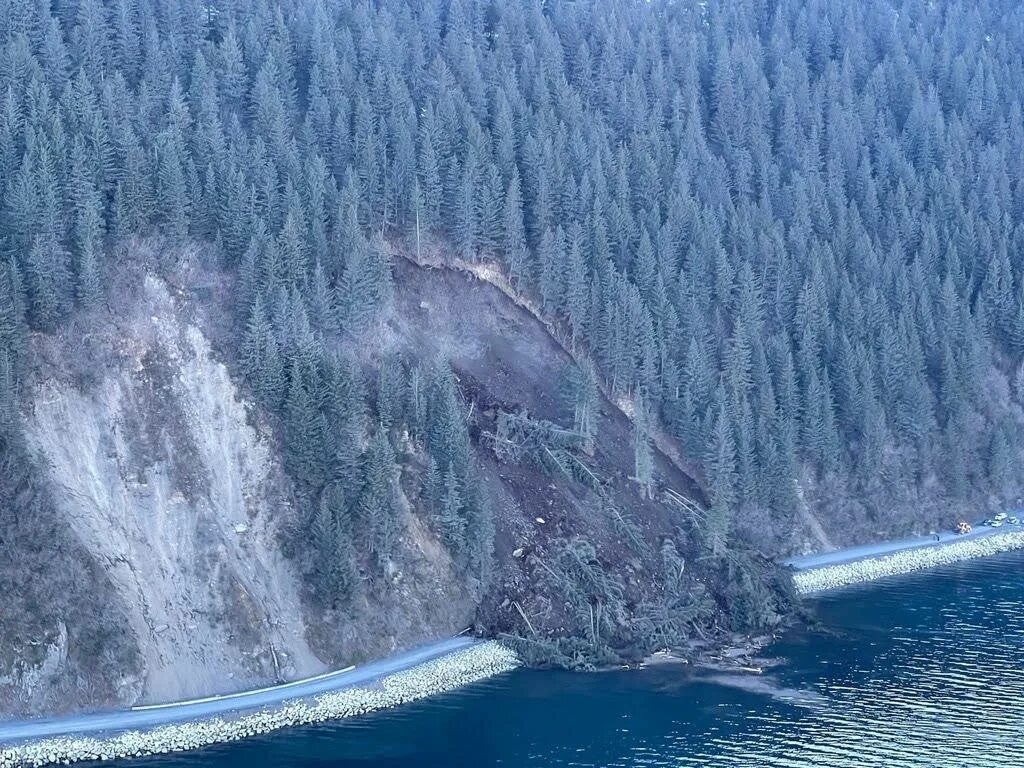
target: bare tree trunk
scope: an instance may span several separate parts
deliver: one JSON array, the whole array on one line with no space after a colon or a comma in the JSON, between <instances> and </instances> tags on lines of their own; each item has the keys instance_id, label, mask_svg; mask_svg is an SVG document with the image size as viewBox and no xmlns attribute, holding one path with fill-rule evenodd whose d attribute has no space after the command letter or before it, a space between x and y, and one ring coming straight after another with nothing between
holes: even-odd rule
<instances>
[{"instance_id":1,"label":"bare tree trunk","mask_svg":"<svg viewBox=\"0 0 1024 768\"><path fill-rule=\"evenodd\" d=\"M415 187L416 205L415 203L416 213L416 256L417 262L421 262L420 241L420 201L418 183L418 178Z\"/></svg>"}]
</instances>

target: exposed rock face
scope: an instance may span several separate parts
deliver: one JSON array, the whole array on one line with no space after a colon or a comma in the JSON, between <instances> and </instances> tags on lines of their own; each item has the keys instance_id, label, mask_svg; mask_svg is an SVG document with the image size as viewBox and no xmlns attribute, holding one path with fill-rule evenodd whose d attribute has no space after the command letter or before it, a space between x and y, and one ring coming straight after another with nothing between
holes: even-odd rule
<instances>
[{"instance_id":1,"label":"exposed rock face","mask_svg":"<svg viewBox=\"0 0 1024 768\"><path fill-rule=\"evenodd\" d=\"M310 502L297 495L285 469L273 419L247 399L231 364L234 344L231 285L197 250L162 250L159 243L131 242L134 258L114 275L104 308L75 314L58 334L32 334L30 376L23 389L24 435L32 461L24 460L23 479L0 487L11 513L0 528L0 587L16 594L12 609L0 617L0 717L101 709L192 698L259 687L356 663L461 631L472 623L479 595L467 589L427 515L399 488L403 524L393 563L344 602L331 606L314 599L307 579Z\"/></svg>"},{"instance_id":2,"label":"exposed rock face","mask_svg":"<svg viewBox=\"0 0 1024 768\"><path fill-rule=\"evenodd\" d=\"M633 426L621 407L602 399L594 410L597 444L580 459L598 486L532 464L501 460L492 447L501 412L571 424L572 412L557 392L573 359L535 317L490 284L454 271L396 265L394 299L380 322L354 343L367 378L374 380L382 355L395 352L423 370L444 358L458 376L481 488L494 512L494 565L481 581L452 558L421 490L429 466L422 452L405 437L398 451L396 494L402 514L394 554L385 565L360 563L358 588L337 602L317 595L310 521L312 505L295 491L285 472L275 419L243 399L233 361L238 348L231 281L208 258L145 243L131 243L138 260L120 270L103 309L77 314L60 334L33 336L31 381L26 382L26 437L49 500L45 513L51 530L69 532L81 565L70 599L43 611L44 599L23 600L18 618L6 623L22 634L0 649L0 714L50 713L191 698L257 687L363 661L476 626L490 632L526 635L539 645L586 632L594 604L580 588L567 595L575 563L605 584L617 607L599 619L621 649L639 648L650 633L637 623L656 599L674 620L718 626L723 606L715 575L705 567L688 518L670 499L642 494L633 478ZM652 462L665 493L701 498L696 482L660 451ZM20 556L39 542L40 519L30 519L24 527ZM25 576L21 583L56 583L51 573ZM64 546L39 547L47 563ZM601 616L604 594L593 597Z\"/></svg>"},{"instance_id":3,"label":"exposed rock face","mask_svg":"<svg viewBox=\"0 0 1024 768\"><path fill-rule=\"evenodd\" d=\"M325 668L307 644L298 581L281 554L276 535L289 498L266 441L252 424L247 404L241 400L225 366L213 359L209 343L197 326L189 322L165 283L147 275L136 298L105 330L88 340L93 381L76 381L68 375L49 376L35 387L27 435L52 483L55 504L81 542L106 571L126 607L128 622L123 631L133 635L142 657L142 680L124 682L124 702L180 699L315 673ZM71 342L50 339L46 343L66 347ZM65 359L41 349L42 358Z\"/></svg>"}]
</instances>

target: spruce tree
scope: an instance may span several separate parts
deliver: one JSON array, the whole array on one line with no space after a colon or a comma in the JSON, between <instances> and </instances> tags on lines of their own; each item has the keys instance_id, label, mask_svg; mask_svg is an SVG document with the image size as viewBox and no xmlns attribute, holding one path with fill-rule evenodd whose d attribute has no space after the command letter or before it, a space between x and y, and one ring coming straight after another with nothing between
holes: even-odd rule
<instances>
[{"instance_id":1,"label":"spruce tree","mask_svg":"<svg viewBox=\"0 0 1024 768\"><path fill-rule=\"evenodd\" d=\"M337 288L337 297L341 328L349 333L357 334L368 326L390 299L392 290L389 253L383 239L375 238L371 243L348 254L348 259Z\"/></svg>"},{"instance_id":2,"label":"spruce tree","mask_svg":"<svg viewBox=\"0 0 1024 768\"><path fill-rule=\"evenodd\" d=\"M404 385L406 377L405 369L401 359L395 355L388 355L381 361L378 379L377 396L377 416L379 424L386 429L396 426L404 419L405 407L404 396Z\"/></svg>"},{"instance_id":3,"label":"spruce tree","mask_svg":"<svg viewBox=\"0 0 1024 768\"><path fill-rule=\"evenodd\" d=\"M262 294L257 294L250 311L241 347L243 372L256 393L273 409L281 402L285 382L282 362L271 323L266 311Z\"/></svg>"},{"instance_id":4,"label":"spruce tree","mask_svg":"<svg viewBox=\"0 0 1024 768\"><path fill-rule=\"evenodd\" d=\"M359 518L371 533L370 540L370 549L380 566L385 566L392 556L401 530L400 513L396 492L394 453L386 433L383 429L379 429L374 436L363 462L364 483L358 502Z\"/></svg>"},{"instance_id":5,"label":"spruce tree","mask_svg":"<svg viewBox=\"0 0 1024 768\"><path fill-rule=\"evenodd\" d=\"M437 517L446 542L454 552L460 553L466 548L466 521L464 517L464 510L459 477L454 468L449 465L443 476L443 488L441 497L439 501Z\"/></svg>"},{"instance_id":6,"label":"spruce tree","mask_svg":"<svg viewBox=\"0 0 1024 768\"><path fill-rule=\"evenodd\" d=\"M503 214L503 237L502 246L509 268L514 285L519 285L530 269L523 216L522 199L518 172L514 170L505 192Z\"/></svg>"},{"instance_id":7,"label":"spruce tree","mask_svg":"<svg viewBox=\"0 0 1024 768\"><path fill-rule=\"evenodd\" d=\"M294 366L290 374L284 405L285 435L285 452L286 464L292 477L311 489L318 489L327 477L327 458L324 453L324 426L313 389L312 374L305 365Z\"/></svg>"},{"instance_id":8,"label":"spruce tree","mask_svg":"<svg viewBox=\"0 0 1024 768\"><path fill-rule=\"evenodd\" d=\"M320 498L311 528L312 543L316 553L316 572L322 601L329 605L335 605L348 599L355 590L358 582L356 567L356 557L349 509L345 493L336 483L325 488Z\"/></svg>"},{"instance_id":9,"label":"spruce tree","mask_svg":"<svg viewBox=\"0 0 1024 768\"><path fill-rule=\"evenodd\" d=\"M709 436L707 451L704 462L706 470L711 500L711 507L708 512L707 523L709 527L708 534L716 551L724 547L730 530L732 513L738 497L737 454L732 424L726 406L726 399L720 385L719 392L719 400L714 419L712 432Z\"/></svg>"},{"instance_id":10,"label":"spruce tree","mask_svg":"<svg viewBox=\"0 0 1024 768\"><path fill-rule=\"evenodd\" d=\"M647 403L643 398L639 398L634 407L635 411L633 419L634 478L638 484L641 496L649 499L654 497L654 457L650 434L650 416Z\"/></svg>"},{"instance_id":11,"label":"spruce tree","mask_svg":"<svg viewBox=\"0 0 1024 768\"><path fill-rule=\"evenodd\" d=\"M467 466L469 458L469 438L463 414L463 410L452 372L447 363L439 361L435 364L431 379L426 437L427 447L431 455L441 468L453 466L460 472Z\"/></svg>"},{"instance_id":12,"label":"spruce tree","mask_svg":"<svg viewBox=\"0 0 1024 768\"><path fill-rule=\"evenodd\" d=\"M59 241L50 236L37 235L28 256L27 270L29 303L33 323L43 330L53 330L69 310L72 296L70 265L70 256Z\"/></svg>"}]
</instances>

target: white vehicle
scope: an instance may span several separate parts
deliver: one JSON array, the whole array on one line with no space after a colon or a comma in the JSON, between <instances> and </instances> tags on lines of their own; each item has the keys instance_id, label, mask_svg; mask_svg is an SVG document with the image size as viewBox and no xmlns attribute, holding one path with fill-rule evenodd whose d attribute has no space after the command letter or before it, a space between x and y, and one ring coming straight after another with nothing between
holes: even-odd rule
<instances>
[{"instance_id":1,"label":"white vehicle","mask_svg":"<svg viewBox=\"0 0 1024 768\"><path fill-rule=\"evenodd\" d=\"M1000 527L1004 524L1003 520L995 519L989 524L993 527Z\"/></svg>"},{"instance_id":2,"label":"white vehicle","mask_svg":"<svg viewBox=\"0 0 1024 768\"><path fill-rule=\"evenodd\" d=\"M999 512L1001 513L997 513L994 517L994 520L999 521L1004 521L1008 517L1006 513L1004 512Z\"/></svg>"}]
</instances>

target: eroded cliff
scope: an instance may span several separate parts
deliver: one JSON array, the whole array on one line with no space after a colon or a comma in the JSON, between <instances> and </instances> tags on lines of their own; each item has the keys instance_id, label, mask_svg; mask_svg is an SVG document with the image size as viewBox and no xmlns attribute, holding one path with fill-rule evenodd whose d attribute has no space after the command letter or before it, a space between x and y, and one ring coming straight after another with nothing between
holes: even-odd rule
<instances>
[{"instance_id":1,"label":"eroded cliff","mask_svg":"<svg viewBox=\"0 0 1024 768\"><path fill-rule=\"evenodd\" d=\"M89 339L39 338L38 351L43 360L80 360L94 380L77 379L66 369L40 381L33 395L26 433L50 482L56 506L75 535L103 567L126 607L127 624L120 630L134 638L143 660L139 681L129 688L143 701L176 699L319 671L325 667L308 646L297 581L277 542L279 524L289 504L283 478L275 469L266 439L259 434L224 365L216 361L202 332L183 317L165 282L147 273L137 293L109 323L97 324ZM73 354L70 344L83 344L89 354Z\"/></svg>"}]
</instances>

